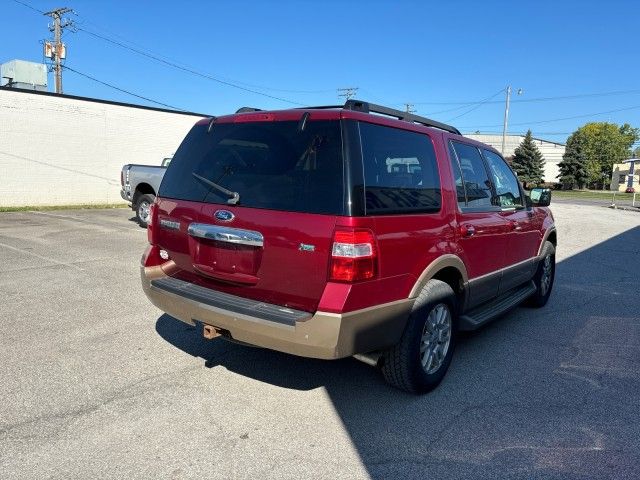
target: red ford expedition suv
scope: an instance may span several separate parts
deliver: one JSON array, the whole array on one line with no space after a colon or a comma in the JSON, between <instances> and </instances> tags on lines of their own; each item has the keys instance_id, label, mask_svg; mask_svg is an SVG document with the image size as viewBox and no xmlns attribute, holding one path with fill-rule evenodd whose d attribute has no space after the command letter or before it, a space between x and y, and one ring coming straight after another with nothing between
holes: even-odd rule
<instances>
[{"instance_id":1,"label":"red ford expedition suv","mask_svg":"<svg viewBox=\"0 0 640 480\"><path fill-rule=\"evenodd\" d=\"M426 392L437 386L449 367L459 331L475 329L525 301L538 308L546 304L554 281L556 234L548 189L534 189L528 197L507 163L494 148L461 136L456 128L418 116L352 99L342 106L270 111L244 108L231 115L199 121L186 136L166 172L152 210L148 236L150 245L142 258L142 286L151 303L182 322L201 327L206 338L222 336L230 340L306 357L335 359L352 356L378 366L389 383L410 392Z\"/></svg>"}]
</instances>

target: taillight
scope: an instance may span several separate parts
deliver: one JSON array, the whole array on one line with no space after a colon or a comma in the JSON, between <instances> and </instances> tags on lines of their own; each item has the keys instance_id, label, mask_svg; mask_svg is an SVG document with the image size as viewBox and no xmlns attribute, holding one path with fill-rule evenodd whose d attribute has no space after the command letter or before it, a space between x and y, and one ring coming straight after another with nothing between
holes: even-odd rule
<instances>
[{"instance_id":1,"label":"taillight","mask_svg":"<svg viewBox=\"0 0 640 480\"><path fill-rule=\"evenodd\" d=\"M147 227L148 240L149 244L154 245L157 243L156 233L157 231L156 222L157 224L157 205L154 201L154 203L150 205L148 226Z\"/></svg>"},{"instance_id":2,"label":"taillight","mask_svg":"<svg viewBox=\"0 0 640 480\"><path fill-rule=\"evenodd\" d=\"M121 169L121 186L124 186L124 173Z\"/></svg>"},{"instance_id":3,"label":"taillight","mask_svg":"<svg viewBox=\"0 0 640 480\"><path fill-rule=\"evenodd\" d=\"M368 230L337 230L334 234L331 257L330 272L329 276L331 281L351 282L375 278L377 271L377 251L375 238L372 232Z\"/></svg>"}]
</instances>

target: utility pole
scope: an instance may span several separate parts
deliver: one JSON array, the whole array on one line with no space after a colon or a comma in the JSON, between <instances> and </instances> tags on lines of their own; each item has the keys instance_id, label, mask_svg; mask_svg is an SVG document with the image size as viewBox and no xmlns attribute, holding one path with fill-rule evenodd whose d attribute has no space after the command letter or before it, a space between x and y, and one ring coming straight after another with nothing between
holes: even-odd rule
<instances>
[{"instance_id":1,"label":"utility pole","mask_svg":"<svg viewBox=\"0 0 640 480\"><path fill-rule=\"evenodd\" d=\"M505 154L505 149L506 137L508 126L509 109L510 105L510 100L512 89L510 85L506 89L506 98L505 107L504 120L502 140L502 145L501 152L504 157ZM523 89L518 89L517 94L520 95L523 93Z\"/></svg>"},{"instance_id":2,"label":"utility pole","mask_svg":"<svg viewBox=\"0 0 640 480\"><path fill-rule=\"evenodd\" d=\"M73 24L73 20L65 19L63 21L62 17L65 13L72 12L72 9L64 7L47 12L43 15L53 18L53 25L49 25L49 30L54 33L54 43L52 51L52 59L54 63L55 81L55 92L59 94L63 94L62 81L62 59L66 56L64 50L64 45L61 40L63 30Z\"/></svg>"},{"instance_id":3,"label":"utility pole","mask_svg":"<svg viewBox=\"0 0 640 480\"><path fill-rule=\"evenodd\" d=\"M506 90L506 98L504 118L501 153L504 156L506 138L506 134L508 126L508 119L510 102L511 90L511 86L508 86Z\"/></svg>"},{"instance_id":4,"label":"utility pole","mask_svg":"<svg viewBox=\"0 0 640 480\"><path fill-rule=\"evenodd\" d=\"M406 112L410 114L415 113L416 113L416 110L412 107L414 107L414 104L410 103L405 103L406 111Z\"/></svg>"},{"instance_id":5,"label":"utility pole","mask_svg":"<svg viewBox=\"0 0 640 480\"><path fill-rule=\"evenodd\" d=\"M360 87L344 87L346 88L341 88L337 89L339 98L340 97L345 97L346 100L348 100L355 96L357 91Z\"/></svg>"}]
</instances>

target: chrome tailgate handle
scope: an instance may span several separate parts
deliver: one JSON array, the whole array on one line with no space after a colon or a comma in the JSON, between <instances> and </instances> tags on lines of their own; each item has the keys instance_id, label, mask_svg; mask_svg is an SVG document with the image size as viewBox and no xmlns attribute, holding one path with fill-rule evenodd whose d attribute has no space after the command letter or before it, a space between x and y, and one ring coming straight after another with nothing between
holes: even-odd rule
<instances>
[{"instance_id":1,"label":"chrome tailgate handle","mask_svg":"<svg viewBox=\"0 0 640 480\"><path fill-rule=\"evenodd\" d=\"M188 226L188 234L194 237L223 242L237 244L260 247L263 247L264 241L263 235L259 232L248 230L227 227L207 224L193 223Z\"/></svg>"}]
</instances>

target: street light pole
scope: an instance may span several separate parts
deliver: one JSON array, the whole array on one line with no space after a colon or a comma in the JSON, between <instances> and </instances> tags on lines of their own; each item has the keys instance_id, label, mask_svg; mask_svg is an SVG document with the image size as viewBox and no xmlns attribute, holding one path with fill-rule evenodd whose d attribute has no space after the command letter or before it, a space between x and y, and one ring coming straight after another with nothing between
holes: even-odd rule
<instances>
[{"instance_id":1,"label":"street light pole","mask_svg":"<svg viewBox=\"0 0 640 480\"><path fill-rule=\"evenodd\" d=\"M504 118L501 153L504 157L505 153L505 148L506 138L508 126L508 119L509 115L510 99L512 90L511 86L508 86L505 91L506 91L506 97ZM516 94L520 95L523 93L523 89L518 89Z\"/></svg>"},{"instance_id":2,"label":"street light pole","mask_svg":"<svg viewBox=\"0 0 640 480\"><path fill-rule=\"evenodd\" d=\"M506 89L506 97L504 117L502 143L501 153L504 157L506 138L506 134L508 126L508 120L510 101L511 92L512 90L510 85Z\"/></svg>"}]
</instances>

